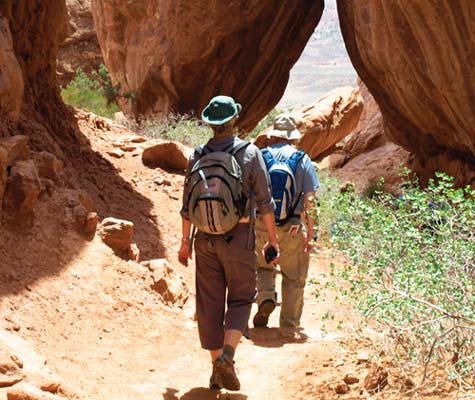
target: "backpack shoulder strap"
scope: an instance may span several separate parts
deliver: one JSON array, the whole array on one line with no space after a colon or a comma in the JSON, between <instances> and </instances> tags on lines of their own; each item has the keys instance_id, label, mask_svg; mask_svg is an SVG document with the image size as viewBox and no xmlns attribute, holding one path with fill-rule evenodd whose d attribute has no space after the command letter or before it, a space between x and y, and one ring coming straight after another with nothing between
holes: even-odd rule
<instances>
[{"instance_id":1,"label":"backpack shoulder strap","mask_svg":"<svg viewBox=\"0 0 475 400\"><path fill-rule=\"evenodd\" d=\"M261 148L261 153L264 159L267 169L268 169L274 164L275 160L275 159L272 154L267 147L262 149Z\"/></svg>"},{"instance_id":2,"label":"backpack shoulder strap","mask_svg":"<svg viewBox=\"0 0 475 400\"><path fill-rule=\"evenodd\" d=\"M244 141L240 141L239 143L235 145L233 144L229 152L234 156L240 151L250 145L250 142Z\"/></svg>"},{"instance_id":3,"label":"backpack shoulder strap","mask_svg":"<svg viewBox=\"0 0 475 400\"><path fill-rule=\"evenodd\" d=\"M195 152L201 157L212 152L212 150L206 145L200 145L195 148Z\"/></svg>"},{"instance_id":4,"label":"backpack shoulder strap","mask_svg":"<svg viewBox=\"0 0 475 400\"><path fill-rule=\"evenodd\" d=\"M306 153L302 150L301 150L294 152L287 160L286 162L291 169L294 174L296 173L296 170L298 162L304 157Z\"/></svg>"}]
</instances>

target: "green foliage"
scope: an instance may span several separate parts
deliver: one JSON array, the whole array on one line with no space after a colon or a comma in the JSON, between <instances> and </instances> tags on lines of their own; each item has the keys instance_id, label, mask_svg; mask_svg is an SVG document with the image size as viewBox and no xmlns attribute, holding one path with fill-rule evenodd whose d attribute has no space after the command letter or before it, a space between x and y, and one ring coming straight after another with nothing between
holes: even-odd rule
<instances>
[{"instance_id":1,"label":"green foliage","mask_svg":"<svg viewBox=\"0 0 475 400\"><path fill-rule=\"evenodd\" d=\"M352 190L321 198L322 214L329 212L321 224L332 244L347 256L353 266L338 271L337 278L344 281L342 292L353 300L365 316L373 320L393 339L393 354L397 357L402 357L413 364L425 367L424 379L430 375L430 365L444 366L452 378L474 380L475 366L475 270L475 192L470 187L456 188L452 177L438 173L425 190L420 188L416 179L408 180L401 196L397 198L381 190L381 185L373 191L371 197L357 196Z\"/></svg>"},{"instance_id":2,"label":"green foliage","mask_svg":"<svg viewBox=\"0 0 475 400\"><path fill-rule=\"evenodd\" d=\"M121 111L117 104L117 98L122 97L131 101L136 100L131 92L122 93L120 85L113 85L106 67L102 64L98 71L93 71L89 77L80 67L76 72L76 77L67 87L61 89L62 98L65 103L77 108L83 108L103 117L113 118L115 112Z\"/></svg>"},{"instance_id":3,"label":"green foliage","mask_svg":"<svg viewBox=\"0 0 475 400\"><path fill-rule=\"evenodd\" d=\"M154 138L161 138L167 140L171 140L178 141L188 146L195 147L208 141L213 135L212 130L204 123L189 115L182 115L170 113L166 118L149 118L144 121L138 130L142 135Z\"/></svg>"}]
</instances>

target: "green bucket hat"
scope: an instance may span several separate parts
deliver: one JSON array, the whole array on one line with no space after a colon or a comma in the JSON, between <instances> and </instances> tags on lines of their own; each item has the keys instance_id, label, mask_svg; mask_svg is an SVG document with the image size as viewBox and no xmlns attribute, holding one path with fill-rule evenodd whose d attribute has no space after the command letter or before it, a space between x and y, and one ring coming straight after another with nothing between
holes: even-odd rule
<instances>
[{"instance_id":1,"label":"green bucket hat","mask_svg":"<svg viewBox=\"0 0 475 400\"><path fill-rule=\"evenodd\" d=\"M236 103L232 97L220 95L215 97L211 99L209 103L204 109L201 116L202 120L209 124L216 125L222 125L228 122L240 113L243 107L238 103Z\"/></svg>"}]
</instances>

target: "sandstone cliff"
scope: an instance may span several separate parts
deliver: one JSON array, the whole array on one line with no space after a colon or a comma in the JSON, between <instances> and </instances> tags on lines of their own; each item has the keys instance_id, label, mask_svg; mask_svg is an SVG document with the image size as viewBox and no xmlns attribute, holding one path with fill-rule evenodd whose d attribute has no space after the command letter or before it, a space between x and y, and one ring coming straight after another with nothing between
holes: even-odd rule
<instances>
[{"instance_id":1,"label":"sandstone cliff","mask_svg":"<svg viewBox=\"0 0 475 400\"><path fill-rule=\"evenodd\" d=\"M51 149L59 153L58 142L70 140L73 135L70 124L73 115L61 101L56 79L56 59L59 45L65 38L67 15L64 0L53 0L46 2L40 0L22 1L7 0L0 3L1 28L0 72L6 79L0 80L0 91L2 99L0 103L0 137L21 133L30 136L30 143L34 148Z\"/></svg>"},{"instance_id":2,"label":"sandstone cliff","mask_svg":"<svg viewBox=\"0 0 475 400\"><path fill-rule=\"evenodd\" d=\"M338 1L341 28L352 61L359 75L368 87L381 109L389 139L415 154L413 166L427 176L440 169L455 175L459 182L473 182L475 178L475 97L475 58L471 55L475 54L475 2L458 0L442 0L435 2L416 0L402 2L379 0L358 1L354 0Z\"/></svg>"},{"instance_id":3,"label":"sandstone cliff","mask_svg":"<svg viewBox=\"0 0 475 400\"><path fill-rule=\"evenodd\" d=\"M95 30L90 0L66 0L68 15L68 36L60 48L58 59L58 75L59 82L62 86L66 86L75 77L77 69L80 68L87 73L99 69L100 64L103 63L100 49Z\"/></svg>"},{"instance_id":4,"label":"sandstone cliff","mask_svg":"<svg viewBox=\"0 0 475 400\"><path fill-rule=\"evenodd\" d=\"M335 150L335 145L348 135L357 125L363 110L363 100L358 89L347 87L342 87L332 91L313 103L294 113L297 122L297 126L302 135L297 148L304 150L313 160L321 158ZM259 134L255 139L254 144L261 148L271 144L271 139L266 135L274 128L270 127Z\"/></svg>"},{"instance_id":5,"label":"sandstone cliff","mask_svg":"<svg viewBox=\"0 0 475 400\"><path fill-rule=\"evenodd\" d=\"M269 1L250 2L241 0L222 2L199 0L193 2L182 0L171 1L163 0L158 1L144 0L125 2L117 0L92 0L92 8L98 37L104 58L114 84L120 84L124 92L133 92L136 98L135 102L123 100L122 108L135 115L151 113L165 113L171 110L181 113L195 112L200 113L211 97L220 93L233 96L244 106L240 126L244 130L249 130L277 104L285 89L291 67L296 62L319 20L323 10L323 0L281 1L277 3Z\"/></svg>"}]
</instances>

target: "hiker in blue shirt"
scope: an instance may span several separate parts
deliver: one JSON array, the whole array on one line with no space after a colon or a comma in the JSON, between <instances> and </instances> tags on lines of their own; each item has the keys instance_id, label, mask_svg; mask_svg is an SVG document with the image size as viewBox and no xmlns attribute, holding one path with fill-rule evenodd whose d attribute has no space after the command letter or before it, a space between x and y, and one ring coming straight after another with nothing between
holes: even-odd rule
<instances>
[{"instance_id":1,"label":"hiker in blue shirt","mask_svg":"<svg viewBox=\"0 0 475 400\"><path fill-rule=\"evenodd\" d=\"M262 150L271 181L274 200L276 204L275 214L278 244L280 250L279 263L282 276L282 299L279 326L299 327L303 308L304 289L306 282L310 260L309 255L315 238L314 231L315 220L313 214L315 207L315 191L321 186L314 167L309 157L303 151L299 151L291 144L300 139L301 134L296 127L295 118L289 114L281 114L276 119L273 126L273 130L268 133L268 138L271 142L270 146ZM277 305L277 297L275 284L276 272L274 266L266 262L264 255L258 252L257 257L258 281L258 311L254 317L253 322L255 327L264 327L268 325L269 316ZM267 237L263 223L258 219L256 223L257 249L261 248Z\"/></svg>"}]
</instances>

